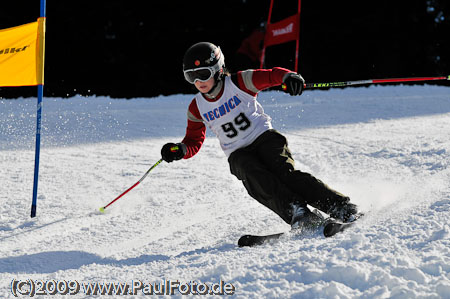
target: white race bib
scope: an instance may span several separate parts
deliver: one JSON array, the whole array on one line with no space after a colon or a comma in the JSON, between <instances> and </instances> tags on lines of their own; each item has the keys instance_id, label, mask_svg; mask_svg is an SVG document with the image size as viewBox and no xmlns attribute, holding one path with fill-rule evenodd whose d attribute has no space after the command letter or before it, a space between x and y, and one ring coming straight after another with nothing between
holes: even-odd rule
<instances>
[{"instance_id":1,"label":"white race bib","mask_svg":"<svg viewBox=\"0 0 450 299\"><path fill-rule=\"evenodd\" d=\"M262 107L255 97L241 90L234 84L229 76L225 78L223 95L217 101L213 102L207 101L200 92L195 97L198 109L206 126L207 126L215 133L219 140L223 151L228 156L234 151L238 149L249 145L259 136L264 132L272 128L271 119L264 111Z\"/></svg>"}]
</instances>

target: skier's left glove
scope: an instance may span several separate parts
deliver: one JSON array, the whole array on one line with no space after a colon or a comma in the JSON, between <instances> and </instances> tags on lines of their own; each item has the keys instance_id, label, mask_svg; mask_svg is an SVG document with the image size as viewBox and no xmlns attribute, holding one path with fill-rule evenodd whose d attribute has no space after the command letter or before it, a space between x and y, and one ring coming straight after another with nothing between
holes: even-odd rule
<instances>
[{"instance_id":1,"label":"skier's left glove","mask_svg":"<svg viewBox=\"0 0 450 299\"><path fill-rule=\"evenodd\" d=\"M173 161L182 159L186 154L187 152L187 148L185 144L181 143L167 143L162 147L161 151L161 155L163 160L169 163Z\"/></svg>"},{"instance_id":2,"label":"skier's left glove","mask_svg":"<svg viewBox=\"0 0 450 299\"><path fill-rule=\"evenodd\" d=\"M288 93L292 96L297 95L301 95L304 87L305 81L300 74L294 73L289 73L287 74L286 74L284 79L283 82L283 90Z\"/></svg>"}]
</instances>

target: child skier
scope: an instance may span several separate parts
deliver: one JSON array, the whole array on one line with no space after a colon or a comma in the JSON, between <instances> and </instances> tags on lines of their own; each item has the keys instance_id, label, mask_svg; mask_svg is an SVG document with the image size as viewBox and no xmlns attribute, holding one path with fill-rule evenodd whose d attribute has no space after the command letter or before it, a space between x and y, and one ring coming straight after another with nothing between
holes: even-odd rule
<instances>
[{"instance_id":1,"label":"child skier","mask_svg":"<svg viewBox=\"0 0 450 299\"><path fill-rule=\"evenodd\" d=\"M257 99L257 95L261 90L284 84L286 92L293 96L301 94L304 86L304 80L299 74L283 68L247 70L230 75L225 69L224 56L219 47L207 42L200 42L190 47L185 54L183 60L183 70L185 78L189 83L194 84L198 91L188 108L186 134L181 143L168 143L163 146L161 152L162 158L167 162L193 157L200 149L205 138L206 125L215 133L228 160L232 174L242 181L250 196L273 211L294 228L305 228L312 227L322 219L308 209L307 204L316 208L343 222L352 222L358 213L357 206L349 202L349 198L333 190L311 175L294 168L294 162L285 137L271 127L271 119L264 111Z\"/></svg>"}]
</instances>

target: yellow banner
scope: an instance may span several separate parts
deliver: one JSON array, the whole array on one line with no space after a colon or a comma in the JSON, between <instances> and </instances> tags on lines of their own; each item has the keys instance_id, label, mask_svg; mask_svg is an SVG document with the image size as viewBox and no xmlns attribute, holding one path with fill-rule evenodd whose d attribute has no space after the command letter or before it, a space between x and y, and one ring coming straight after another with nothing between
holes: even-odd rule
<instances>
[{"instance_id":1,"label":"yellow banner","mask_svg":"<svg viewBox=\"0 0 450 299\"><path fill-rule=\"evenodd\" d=\"M44 64L45 38L45 18L39 18L37 22L27 24L11 28L0 30L0 86L29 86L43 84L44 80L43 72Z\"/></svg>"}]
</instances>

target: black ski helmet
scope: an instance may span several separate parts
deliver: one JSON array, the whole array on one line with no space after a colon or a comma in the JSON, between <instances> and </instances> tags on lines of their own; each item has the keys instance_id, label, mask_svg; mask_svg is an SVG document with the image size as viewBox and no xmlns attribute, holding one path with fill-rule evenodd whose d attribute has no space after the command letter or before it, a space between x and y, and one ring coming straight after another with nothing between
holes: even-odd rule
<instances>
[{"instance_id":1,"label":"black ski helmet","mask_svg":"<svg viewBox=\"0 0 450 299\"><path fill-rule=\"evenodd\" d=\"M183 72L185 73L185 77L187 71L193 70L201 68L209 69L214 77L218 79L220 74L222 73L225 66L224 60L224 56L220 48L213 44L209 42L199 42L190 47L186 52L183 59Z\"/></svg>"}]
</instances>

